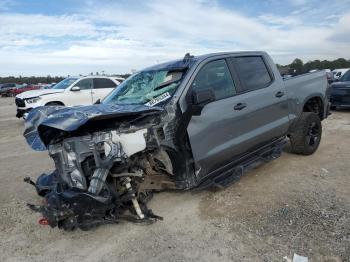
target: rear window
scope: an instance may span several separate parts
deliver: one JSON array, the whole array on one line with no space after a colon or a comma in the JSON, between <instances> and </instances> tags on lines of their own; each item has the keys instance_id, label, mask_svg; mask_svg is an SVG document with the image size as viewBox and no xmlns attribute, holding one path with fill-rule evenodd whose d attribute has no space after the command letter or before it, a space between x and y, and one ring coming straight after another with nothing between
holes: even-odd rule
<instances>
[{"instance_id":1,"label":"rear window","mask_svg":"<svg viewBox=\"0 0 350 262\"><path fill-rule=\"evenodd\" d=\"M118 85L111 80L106 78L96 78L92 81L94 81L94 89L99 89L110 88L114 88Z\"/></svg>"},{"instance_id":2,"label":"rear window","mask_svg":"<svg viewBox=\"0 0 350 262\"><path fill-rule=\"evenodd\" d=\"M272 81L271 75L270 75L267 67L262 57L258 56L252 56L248 57L236 57L232 59L234 66L241 84L242 90L244 92L251 91L263 88L268 86Z\"/></svg>"}]
</instances>

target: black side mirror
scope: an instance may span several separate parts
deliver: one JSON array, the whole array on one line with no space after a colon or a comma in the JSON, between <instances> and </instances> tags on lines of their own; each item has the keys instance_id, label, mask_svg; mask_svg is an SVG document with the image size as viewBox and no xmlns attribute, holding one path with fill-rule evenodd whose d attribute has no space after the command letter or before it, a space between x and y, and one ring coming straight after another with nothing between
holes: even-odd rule
<instances>
[{"instance_id":1,"label":"black side mirror","mask_svg":"<svg viewBox=\"0 0 350 262\"><path fill-rule=\"evenodd\" d=\"M195 105L202 105L202 106L215 100L215 95L212 89L205 89L201 90L194 90L192 93L192 103Z\"/></svg>"},{"instance_id":2,"label":"black side mirror","mask_svg":"<svg viewBox=\"0 0 350 262\"><path fill-rule=\"evenodd\" d=\"M193 114L196 115L200 115L202 110L204 106L205 105L213 101L215 101L215 95L212 89L204 89L200 90L193 90L192 93L192 106Z\"/></svg>"}]
</instances>

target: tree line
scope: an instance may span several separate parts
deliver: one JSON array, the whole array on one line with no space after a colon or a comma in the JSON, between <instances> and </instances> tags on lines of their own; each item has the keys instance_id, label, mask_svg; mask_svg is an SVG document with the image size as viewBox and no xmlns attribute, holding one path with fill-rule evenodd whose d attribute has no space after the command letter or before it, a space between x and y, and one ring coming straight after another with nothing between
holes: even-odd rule
<instances>
[{"instance_id":1,"label":"tree line","mask_svg":"<svg viewBox=\"0 0 350 262\"><path fill-rule=\"evenodd\" d=\"M35 76L25 77L19 76L17 77L13 76L10 76L6 77L0 77L0 83L12 83L21 84L25 83L28 84L32 84L45 83L43 84L57 83L62 80L64 79L64 77L58 76Z\"/></svg>"},{"instance_id":2,"label":"tree line","mask_svg":"<svg viewBox=\"0 0 350 262\"><path fill-rule=\"evenodd\" d=\"M309 61L305 63L300 59L296 57L293 62L288 65L284 65L276 64L282 75L290 74L293 75L303 74L315 69L321 70L322 69L329 69L331 70L341 68L350 68L350 61L343 58L339 58L335 60L331 61L325 60L317 60ZM53 76L47 75L49 76L35 76L25 77L21 76L15 77L17 76L0 77L0 83L14 83L21 84L25 83L29 84L48 83L46 84L53 83L57 83L66 77L60 76ZM117 74L126 79L131 74ZM97 72L95 75L99 75Z\"/></svg>"},{"instance_id":3,"label":"tree line","mask_svg":"<svg viewBox=\"0 0 350 262\"><path fill-rule=\"evenodd\" d=\"M24 84L22 83L31 84L40 84L38 83L46 84L57 83L64 79L66 77L60 76L53 76L47 75L49 76L31 76L27 77L21 76L15 77L17 76L0 77L0 84L5 83L9 83ZM126 78L130 76L130 74L118 74L118 76L120 76L126 79Z\"/></svg>"},{"instance_id":4,"label":"tree line","mask_svg":"<svg viewBox=\"0 0 350 262\"><path fill-rule=\"evenodd\" d=\"M347 60L343 58L339 58L335 60L331 61L325 60L317 60L309 61L305 63L300 59L296 58L291 64L287 65L281 65L277 64L277 66L282 74L287 74L296 75L306 73L310 71L311 70L313 70L318 69L316 70L328 69L332 70L340 68L350 68L350 60Z\"/></svg>"}]
</instances>

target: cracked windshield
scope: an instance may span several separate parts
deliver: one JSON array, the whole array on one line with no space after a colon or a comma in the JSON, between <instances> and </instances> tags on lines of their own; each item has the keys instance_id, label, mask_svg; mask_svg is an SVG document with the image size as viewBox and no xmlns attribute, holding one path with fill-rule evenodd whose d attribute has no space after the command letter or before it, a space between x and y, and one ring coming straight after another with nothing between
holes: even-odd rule
<instances>
[{"instance_id":1,"label":"cracked windshield","mask_svg":"<svg viewBox=\"0 0 350 262\"><path fill-rule=\"evenodd\" d=\"M143 71L132 76L125 81L106 98L102 103L109 104L144 104L150 106L158 104L165 101L171 97L174 93L177 88L180 84L183 77L185 71L161 70L155 71Z\"/></svg>"}]
</instances>

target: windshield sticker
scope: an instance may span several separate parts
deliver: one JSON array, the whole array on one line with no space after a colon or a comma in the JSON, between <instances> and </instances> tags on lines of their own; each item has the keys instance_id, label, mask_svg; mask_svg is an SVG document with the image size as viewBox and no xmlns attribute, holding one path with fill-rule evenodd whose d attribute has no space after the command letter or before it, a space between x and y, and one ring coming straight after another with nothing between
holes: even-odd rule
<instances>
[{"instance_id":1,"label":"windshield sticker","mask_svg":"<svg viewBox=\"0 0 350 262\"><path fill-rule=\"evenodd\" d=\"M157 104L166 100L171 97L169 93L170 92L165 92L167 93L164 93L159 96L152 99L144 105L149 106L153 106Z\"/></svg>"}]
</instances>

